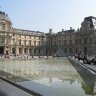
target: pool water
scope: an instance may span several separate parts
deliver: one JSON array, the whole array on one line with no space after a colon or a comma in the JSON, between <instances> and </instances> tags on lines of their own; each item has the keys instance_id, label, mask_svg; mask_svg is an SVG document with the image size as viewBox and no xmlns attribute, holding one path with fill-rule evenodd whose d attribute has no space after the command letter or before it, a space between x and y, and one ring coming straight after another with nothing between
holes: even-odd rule
<instances>
[{"instance_id":1,"label":"pool water","mask_svg":"<svg viewBox=\"0 0 96 96\"><path fill-rule=\"evenodd\" d=\"M83 78L82 77L72 65L68 60L67 58L56 58L52 59L45 59L27 60L0 60L0 75L3 77L15 82L16 83L27 88L43 95L44 96L96 96L96 83L95 79L92 79L91 83L94 82L94 85L90 86L86 83L85 79ZM82 71L81 68L80 71Z\"/></svg>"}]
</instances>

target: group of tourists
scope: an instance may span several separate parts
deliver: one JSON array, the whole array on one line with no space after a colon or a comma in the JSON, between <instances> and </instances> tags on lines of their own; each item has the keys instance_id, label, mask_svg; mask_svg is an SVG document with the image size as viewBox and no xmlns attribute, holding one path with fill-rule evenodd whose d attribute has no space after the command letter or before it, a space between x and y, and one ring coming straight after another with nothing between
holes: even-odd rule
<instances>
[{"instance_id":1,"label":"group of tourists","mask_svg":"<svg viewBox=\"0 0 96 96\"><path fill-rule=\"evenodd\" d=\"M94 58L90 59L88 59L87 55L77 54L75 54L74 57L80 61L81 60L82 60L84 64L92 64L96 65L96 55Z\"/></svg>"},{"instance_id":2,"label":"group of tourists","mask_svg":"<svg viewBox=\"0 0 96 96\"><path fill-rule=\"evenodd\" d=\"M13 59L51 59L55 57L51 56L46 55L48 56L37 55L39 56L28 55L24 54L26 55L17 55L19 54L15 55L16 54L12 55L14 54L10 55L2 54L0 56L1 59L5 58L10 59L8 58Z\"/></svg>"}]
</instances>

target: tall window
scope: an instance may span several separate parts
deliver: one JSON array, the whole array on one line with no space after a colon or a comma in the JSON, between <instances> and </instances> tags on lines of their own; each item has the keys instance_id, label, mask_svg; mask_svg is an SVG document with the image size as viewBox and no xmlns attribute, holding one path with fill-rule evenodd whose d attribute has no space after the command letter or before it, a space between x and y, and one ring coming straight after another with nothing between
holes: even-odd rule
<instances>
[{"instance_id":1,"label":"tall window","mask_svg":"<svg viewBox=\"0 0 96 96\"><path fill-rule=\"evenodd\" d=\"M61 44L60 39L58 43L59 43L59 47Z\"/></svg>"},{"instance_id":2,"label":"tall window","mask_svg":"<svg viewBox=\"0 0 96 96\"><path fill-rule=\"evenodd\" d=\"M64 48L64 53L67 53L67 50L68 49Z\"/></svg>"},{"instance_id":3,"label":"tall window","mask_svg":"<svg viewBox=\"0 0 96 96\"><path fill-rule=\"evenodd\" d=\"M5 30L5 24L0 24L0 30Z\"/></svg>"},{"instance_id":4,"label":"tall window","mask_svg":"<svg viewBox=\"0 0 96 96\"><path fill-rule=\"evenodd\" d=\"M92 43L92 38L90 38L90 43Z\"/></svg>"},{"instance_id":5,"label":"tall window","mask_svg":"<svg viewBox=\"0 0 96 96\"><path fill-rule=\"evenodd\" d=\"M32 52L31 47L29 50L30 55Z\"/></svg>"},{"instance_id":6,"label":"tall window","mask_svg":"<svg viewBox=\"0 0 96 96\"><path fill-rule=\"evenodd\" d=\"M31 47L31 41L30 39L29 44Z\"/></svg>"},{"instance_id":7,"label":"tall window","mask_svg":"<svg viewBox=\"0 0 96 96\"><path fill-rule=\"evenodd\" d=\"M67 45L67 40L64 40L64 45Z\"/></svg>"},{"instance_id":8,"label":"tall window","mask_svg":"<svg viewBox=\"0 0 96 96\"><path fill-rule=\"evenodd\" d=\"M4 44L5 42L5 37L0 37L0 44Z\"/></svg>"},{"instance_id":9,"label":"tall window","mask_svg":"<svg viewBox=\"0 0 96 96\"><path fill-rule=\"evenodd\" d=\"M36 41L34 41L34 46L36 46Z\"/></svg>"},{"instance_id":10,"label":"tall window","mask_svg":"<svg viewBox=\"0 0 96 96\"><path fill-rule=\"evenodd\" d=\"M78 45L78 40L76 40L76 45Z\"/></svg>"},{"instance_id":11,"label":"tall window","mask_svg":"<svg viewBox=\"0 0 96 96\"><path fill-rule=\"evenodd\" d=\"M14 36L15 36L14 32L13 35Z\"/></svg>"},{"instance_id":12,"label":"tall window","mask_svg":"<svg viewBox=\"0 0 96 96\"><path fill-rule=\"evenodd\" d=\"M56 46L57 45L55 40L54 45Z\"/></svg>"},{"instance_id":13,"label":"tall window","mask_svg":"<svg viewBox=\"0 0 96 96\"><path fill-rule=\"evenodd\" d=\"M24 40L24 45L26 45L26 40Z\"/></svg>"},{"instance_id":14,"label":"tall window","mask_svg":"<svg viewBox=\"0 0 96 96\"><path fill-rule=\"evenodd\" d=\"M40 47L40 40L38 43Z\"/></svg>"},{"instance_id":15,"label":"tall window","mask_svg":"<svg viewBox=\"0 0 96 96\"><path fill-rule=\"evenodd\" d=\"M72 45L72 40L68 41L70 42L70 45Z\"/></svg>"},{"instance_id":16,"label":"tall window","mask_svg":"<svg viewBox=\"0 0 96 96\"><path fill-rule=\"evenodd\" d=\"M19 48L19 53L21 53L21 48Z\"/></svg>"},{"instance_id":17,"label":"tall window","mask_svg":"<svg viewBox=\"0 0 96 96\"><path fill-rule=\"evenodd\" d=\"M69 49L70 53L72 53L72 48Z\"/></svg>"},{"instance_id":18,"label":"tall window","mask_svg":"<svg viewBox=\"0 0 96 96\"><path fill-rule=\"evenodd\" d=\"M87 44L87 38L84 38L84 44Z\"/></svg>"},{"instance_id":19,"label":"tall window","mask_svg":"<svg viewBox=\"0 0 96 96\"><path fill-rule=\"evenodd\" d=\"M19 45L21 45L21 40L19 40Z\"/></svg>"},{"instance_id":20,"label":"tall window","mask_svg":"<svg viewBox=\"0 0 96 96\"><path fill-rule=\"evenodd\" d=\"M34 49L34 53L36 53L36 49Z\"/></svg>"},{"instance_id":21,"label":"tall window","mask_svg":"<svg viewBox=\"0 0 96 96\"><path fill-rule=\"evenodd\" d=\"M27 50L28 49L24 48L24 53L27 53Z\"/></svg>"},{"instance_id":22,"label":"tall window","mask_svg":"<svg viewBox=\"0 0 96 96\"><path fill-rule=\"evenodd\" d=\"M13 44L15 44L15 38L13 38Z\"/></svg>"},{"instance_id":23,"label":"tall window","mask_svg":"<svg viewBox=\"0 0 96 96\"><path fill-rule=\"evenodd\" d=\"M35 39L36 39L35 35L34 38Z\"/></svg>"}]
</instances>

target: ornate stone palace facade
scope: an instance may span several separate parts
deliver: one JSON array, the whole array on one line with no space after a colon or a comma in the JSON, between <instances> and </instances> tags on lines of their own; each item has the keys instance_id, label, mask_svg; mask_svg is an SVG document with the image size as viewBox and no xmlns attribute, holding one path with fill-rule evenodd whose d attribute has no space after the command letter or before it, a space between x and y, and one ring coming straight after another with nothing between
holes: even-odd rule
<instances>
[{"instance_id":1,"label":"ornate stone palace facade","mask_svg":"<svg viewBox=\"0 0 96 96\"><path fill-rule=\"evenodd\" d=\"M34 31L18 29L12 27L12 23L9 18L7 14L5 12L1 12L0 10L0 54L3 55L1 54L20 55L25 55L23 54L32 55L56 55L54 54L61 56L72 55L76 53L82 53L92 55L96 55L96 18L92 16L84 18L84 20L81 25L81 28L77 30L77 31L71 28L69 29L71 30L63 30L62 28L62 31L55 33L52 32L52 29L49 30L49 33L40 32L38 31Z\"/></svg>"}]
</instances>

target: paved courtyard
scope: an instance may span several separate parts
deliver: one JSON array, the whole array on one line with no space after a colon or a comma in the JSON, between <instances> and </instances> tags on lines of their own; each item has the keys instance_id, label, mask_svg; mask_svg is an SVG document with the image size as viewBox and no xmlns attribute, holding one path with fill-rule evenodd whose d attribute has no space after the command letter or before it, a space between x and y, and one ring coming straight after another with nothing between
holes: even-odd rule
<instances>
[{"instance_id":1,"label":"paved courtyard","mask_svg":"<svg viewBox=\"0 0 96 96\"><path fill-rule=\"evenodd\" d=\"M34 96L32 95L31 95L28 93L10 84L0 79L0 96Z\"/></svg>"}]
</instances>

